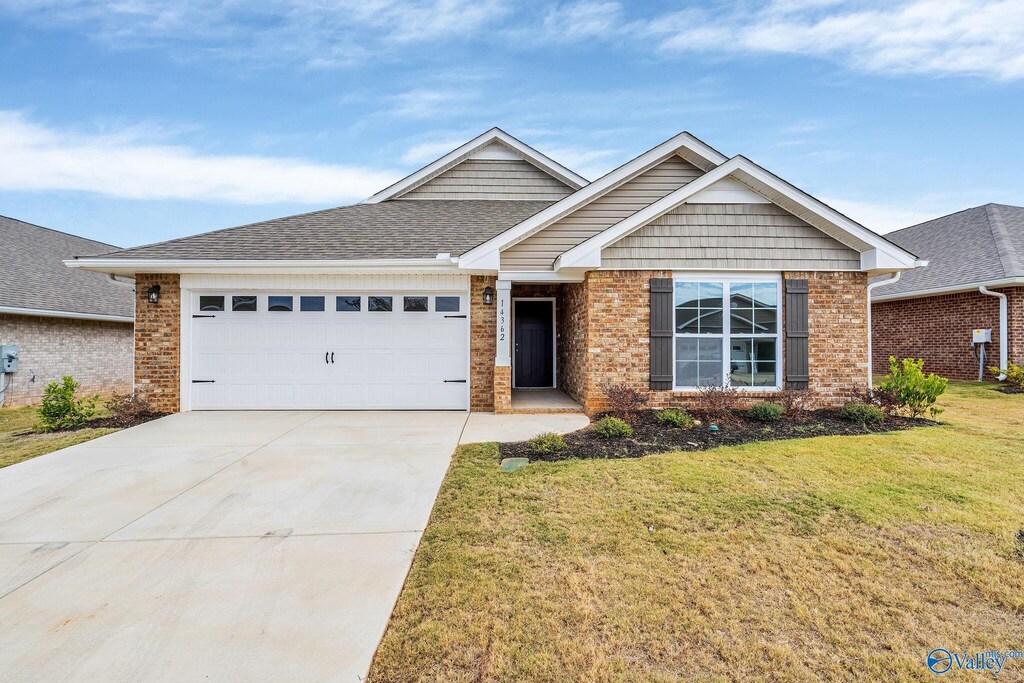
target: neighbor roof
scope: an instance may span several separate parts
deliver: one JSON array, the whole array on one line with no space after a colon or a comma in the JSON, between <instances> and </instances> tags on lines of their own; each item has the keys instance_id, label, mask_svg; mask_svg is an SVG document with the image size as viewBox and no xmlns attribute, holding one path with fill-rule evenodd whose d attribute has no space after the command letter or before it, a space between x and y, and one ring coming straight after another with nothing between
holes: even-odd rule
<instances>
[{"instance_id":1,"label":"neighbor roof","mask_svg":"<svg viewBox=\"0 0 1024 683\"><path fill-rule=\"evenodd\" d=\"M417 202L396 200L377 203L346 206L276 219L98 255L110 259L322 260L407 259L434 258L441 253L460 254L549 206L550 201L436 200Z\"/></svg>"},{"instance_id":2,"label":"neighbor roof","mask_svg":"<svg viewBox=\"0 0 1024 683\"><path fill-rule=\"evenodd\" d=\"M94 255L107 252L117 247L9 218L0 216L0 251L3 255L0 265L0 312L59 313L77 314L62 317L95 316L112 316L132 321L134 314L133 289L130 285L115 283L105 274L66 268L62 261L77 255Z\"/></svg>"},{"instance_id":3,"label":"neighbor roof","mask_svg":"<svg viewBox=\"0 0 1024 683\"><path fill-rule=\"evenodd\" d=\"M989 203L983 206L971 208L887 234L888 239L928 262L928 266L903 273L899 281L891 285L882 285L875 292L874 299L883 299L949 290L1024 277L1024 207Z\"/></svg>"}]
</instances>

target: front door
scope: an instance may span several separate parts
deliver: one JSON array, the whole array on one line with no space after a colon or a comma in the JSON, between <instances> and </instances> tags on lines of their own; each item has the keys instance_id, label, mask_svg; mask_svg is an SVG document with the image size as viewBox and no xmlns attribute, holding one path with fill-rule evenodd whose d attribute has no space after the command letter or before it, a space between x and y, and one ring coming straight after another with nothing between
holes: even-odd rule
<instances>
[{"instance_id":1,"label":"front door","mask_svg":"<svg viewBox=\"0 0 1024 683\"><path fill-rule=\"evenodd\" d=\"M514 363L515 387L520 388L549 388L554 386L554 327L553 312L554 302L549 300L516 300L514 316Z\"/></svg>"}]
</instances>

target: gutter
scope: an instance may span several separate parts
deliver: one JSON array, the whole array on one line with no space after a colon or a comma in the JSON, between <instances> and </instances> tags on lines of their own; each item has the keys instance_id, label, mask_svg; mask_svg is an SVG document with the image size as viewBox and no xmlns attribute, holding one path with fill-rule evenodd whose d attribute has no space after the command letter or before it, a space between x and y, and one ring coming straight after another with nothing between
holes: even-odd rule
<instances>
[{"instance_id":1,"label":"gutter","mask_svg":"<svg viewBox=\"0 0 1024 683\"><path fill-rule=\"evenodd\" d=\"M21 308L5 306L0 306L0 314L7 314L40 317L71 319L91 320L98 321L123 322L129 323L134 322L133 316L124 316L105 314L97 314L54 310Z\"/></svg>"},{"instance_id":2,"label":"gutter","mask_svg":"<svg viewBox=\"0 0 1024 683\"><path fill-rule=\"evenodd\" d=\"M154 273L233 273L312 273L327 274L331 273L428 272L459 273L458 258L440 254L432 258L402 259L321 260L307 259L253 259L241 260L219 259L141 259L119 258L93 258L85 257L65 260L64 264L69 267L115 274Z\"/></svg>"},{"instance_id":3,"label":"gutter","mask_svg":"<svg viewBox=\"0 0 1024 683\"><path fill-rule=\"evenodd\" d=\"M873 391L873 353L872 308L872 292L877 286L890 285L896 283L902 275L902 271L898 271L890 274L890 278L869 283L867 287L867 316L868 338L868 386L869 392Z\"/></svg>"},{"instance_id":4,"label":"gutter","mask_svg":"<svg viewBox=\"0 0 1024 683\"><path fill-rule=\"evenodd\" d=\"M1007 378L1005 372L1008 367L1008 308L1007 295L1003 293L990 291L986 286L982 285L977 288L982 294L999 298L999 340L1000 344L999 353L999 365L1000 373L998 376L998 381L1003 381Z\"/></svg>"},{"instance_id":5,"label":"gutter","mask_svg":"<svg viewBox=\"0 0 1024 683\"><path fill-rule=\"evenodd\" d=\"M871 300L875 302L902 300L936 295L978 291L978 287L983 285L987 287L1011 287L1024 285L1024 277L1012 277L988 281L968 283L903 292L898 294L881 295Z\"/></svg>"}]
</instances>

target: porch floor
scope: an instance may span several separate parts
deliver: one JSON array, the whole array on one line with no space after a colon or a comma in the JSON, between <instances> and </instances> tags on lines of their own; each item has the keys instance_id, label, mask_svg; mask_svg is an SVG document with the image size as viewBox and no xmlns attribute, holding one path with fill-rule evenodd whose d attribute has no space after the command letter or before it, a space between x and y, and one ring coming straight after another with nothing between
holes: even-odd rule
<instances>
[{"instance_id":1,"label":"porch floor","mask_svg":"<svg viewBox=\"0 0 1024 683\"><path fill-rule=\"evenodd\" d=\"M511 408L513 413L574 413L583 411L583 407L559 389L512 389Z\"/></svg>"}]
</instances>

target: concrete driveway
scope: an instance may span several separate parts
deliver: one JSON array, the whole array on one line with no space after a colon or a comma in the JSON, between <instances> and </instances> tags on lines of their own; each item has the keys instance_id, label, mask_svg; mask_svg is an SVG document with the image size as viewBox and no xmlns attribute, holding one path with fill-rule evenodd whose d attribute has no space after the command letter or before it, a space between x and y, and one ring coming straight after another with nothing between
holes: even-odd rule
<instances>
[{"instance_id":1,"label":"concrete driveway","mask_svg":"<svg viewBox=\"0 0 1024 683\"><path fill-rule=\"evenodd\" d=\"M466 421L466 413L213 412L179 414L0 470L0 680L23 681L257 681L357 681L364 677L405 578L441 482Z\"/></svg>"}]
</instances>

